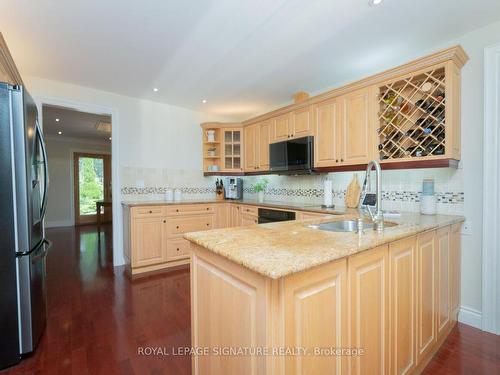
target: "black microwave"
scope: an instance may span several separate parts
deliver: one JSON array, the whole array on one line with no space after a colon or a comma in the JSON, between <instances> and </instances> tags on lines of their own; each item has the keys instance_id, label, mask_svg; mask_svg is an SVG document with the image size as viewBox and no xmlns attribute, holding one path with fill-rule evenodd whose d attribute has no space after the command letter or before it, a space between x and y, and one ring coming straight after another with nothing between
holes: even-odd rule
<instances>
[{"instance_id":1,"label":"black microwave","mask_svg":"<svg viewBox=\"0 0 500 375\"><path fill-rule=\"evenodd\" d=\"M270 170L279 174L299 174L312 173L314 164L313 161L313 157L314 153L313 148L314 147L313 136L306 136L308 137L299 138L270 144L269 148Z\"/></svg>"}]
</instances>

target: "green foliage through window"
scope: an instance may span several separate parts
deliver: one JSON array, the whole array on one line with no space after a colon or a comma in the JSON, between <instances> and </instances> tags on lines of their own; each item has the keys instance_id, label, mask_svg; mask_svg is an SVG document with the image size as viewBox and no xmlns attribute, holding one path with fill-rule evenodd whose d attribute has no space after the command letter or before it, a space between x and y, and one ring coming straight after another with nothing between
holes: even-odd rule
<instances>
[{"instance_id":1,"label":"green foliage through window","mask_svg":"<svg viewBox=\"0 0 500 375\"><path fill-rule=\"evenodd\" d=\"M104 166L103 159L85 157L81 157L79 160L79 191L80 215L96 214L96 206L95 202L104 198Z\"/></svg>"}]
</instances>

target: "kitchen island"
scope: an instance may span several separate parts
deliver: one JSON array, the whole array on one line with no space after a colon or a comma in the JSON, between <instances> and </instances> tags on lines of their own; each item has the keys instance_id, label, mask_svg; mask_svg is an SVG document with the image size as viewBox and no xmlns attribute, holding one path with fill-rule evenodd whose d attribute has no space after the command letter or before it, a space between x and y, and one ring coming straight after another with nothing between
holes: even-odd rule
<instances>
[{"instance_id":1,"label":"kitchen island","mask_svg":"<svg viewBox=\"0 0 500 375\"><path fill-rule=\"evenodd\" d=\"M457 216L406 214L390 220L396 225L385 229L383 233L366 230L361 235L350 232L331 232L317 229L317 224L338 220L355 219L357 214L348 212L339 216L206 231L184 234L191 243L191 292L192 346L202 350L203 354L193 356L193 373L244 374L416 373L423 369L456 323L459 306L460 230L463 218Z\"/></svg>"}]
</instances>

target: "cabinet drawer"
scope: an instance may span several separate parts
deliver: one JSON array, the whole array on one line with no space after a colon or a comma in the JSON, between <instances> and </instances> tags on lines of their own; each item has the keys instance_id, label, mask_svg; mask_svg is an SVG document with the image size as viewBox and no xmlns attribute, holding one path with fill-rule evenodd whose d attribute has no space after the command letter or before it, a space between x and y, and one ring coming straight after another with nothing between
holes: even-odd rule
<instances>
[{"instance_id":1,"label":"cabinet drawer","mask_svg":"<svg viewBox=\"0 0 500 375\"><path fill-rule=\"evenodd\" d=\"M252 206L242 205L240 211L243 213L249 214L253 215L258 216L258 207L254 206Z\"/></svg>"},{"instance_id":2,"label":"cabinet drawer","mask_svg":"<svg viewBox=\"0 0 500 375\"><path fill-rule=\"evenodd\" d=\"M201 231L213 229L214 219L214 215L198 215L194 216L189 216L174 218L168 220L168 237L179 236L185 233L190 232Z\"/></svg>"},{"instance_id":3,"label":"cabinet drawer","mask_svg":"<svg viewBox=\"0 0 500 375\"><path fill-rule=\"evenodd\" d=\"M188 240L181 238L177 239L167 241L167 260L169 261L188 258L190 255L191 244Z\"/></svg>"},{"instance_id":4,"label":"cabinet drawer","mask_svg":"<svg viewBox=\"0 0 500 375\"><path fill-rule=\"evenodd\" d=\"M210 204L195 204L189 205L184 205L167 206L167 215L170 216L191 215L191 214L214 213L215 211L214 205Z\"/></svg>"},{"instance_id":5,"label":"cabinet drawer","mask_svg":"<svg viewBox=\"0 0 500 375\"><path fill-rule=\"evenodd\" d=\"M156 217L163 216L164 214L164 207L160 206L145 206L143 207L134 207L131 209L132 217L136 218L147 217Z\"/></svg>"}]
</instances>

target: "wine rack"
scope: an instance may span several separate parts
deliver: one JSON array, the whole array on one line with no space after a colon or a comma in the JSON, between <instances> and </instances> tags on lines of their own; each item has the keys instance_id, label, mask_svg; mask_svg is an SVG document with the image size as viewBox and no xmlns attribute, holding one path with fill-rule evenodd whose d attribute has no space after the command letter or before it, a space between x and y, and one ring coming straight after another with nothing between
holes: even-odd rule
<instances>
[{"instance_id":1,"label":"wine rack","mask_svg":"<svg viewBox=\"0 0 500 375\"><path fill-rule=\"evenodd\" d=\"M446 151L446 81L445 66L426 70L386 84L380 87L378 100L379 108L378 116L380 124L378 130L380 160L395 160L436 157L442 157Z\"/></svg>"}]
</instances>

